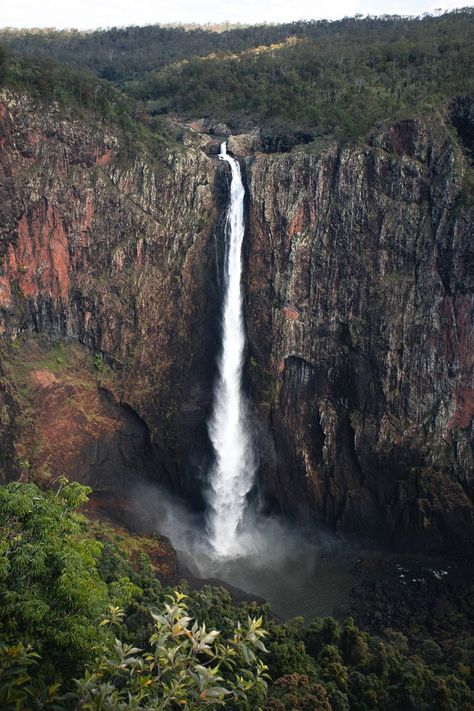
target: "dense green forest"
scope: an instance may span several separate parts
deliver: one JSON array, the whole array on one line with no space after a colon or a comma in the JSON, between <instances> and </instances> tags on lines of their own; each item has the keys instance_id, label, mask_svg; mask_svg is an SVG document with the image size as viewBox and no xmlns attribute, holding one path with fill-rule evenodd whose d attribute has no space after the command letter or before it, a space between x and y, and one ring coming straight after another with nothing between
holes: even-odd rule
<instances>
[{"instance_id":1,"label":"dense green forest","mask_svg":"<svg viewBox=\"0 0 474 711\"><path fill-rule=\"evenodd\" d=\"M38 709L79 709L100 710L165 709L216 707L223 702L231 710L301 711L310 710L442 711L471 709L474 702L473 683L474 642L458 629L462 619L453 617L447 640L425 639L414 649L403 635L389 629L382 640L359 629L350 618L341 623L332 618L320 618L306 625L298 618L283 624L273 618L267 604L245 603L233 606L229 593L222 588L208 587L193 591L184 583L176 590L159 583L146 551L134 537L97 522L91 522L79 513L90 490L78 484L60 480L46 493L33 484L12 483L0 488L0 705L3 711Z\"/></svg>"},{"instance_id":2,"label":"dense green forest","mask_svg":"<svg viewBox=\"0 0 474 711\"><path fill-rule=\"evenodd\" d=\"M88 32L49 29L27 30L0 29L0 43L27 56L53 58L61 63L88 68L101 77L114 80L122 84L131 79L142 79L144 74L155 71L175 62L213 53L240 53L255 47L277 45L292 37L320 42L328 39L346 39L362 47L382 41L388 44L400 41L415 42L431 38L433 45L449 36L462 42L472 36L472 8L468 7L435 17L427 15L419 18L394 16L346 18L332 22L324 20L236 27L221 26L209 27L197 27L152 25L141 27L113 28Z\"/></svg>"},{"instance_id":3,"label":"dense green forest","mask_svg":"<svg viewBox=\"0 0 474 711\"><path fill-rule=\"evenodd\" d=\"M74 67L74 76L81 77L85 87L80 93L99 104L107 96L106 105L110 104L110 94L105 86L112 82L134 105L126 110L144 123L153 123L153 115L170 114L186 118L206 116L227 122L235 131L257 124L274 130L305 131L314 136L333 136L342 140L361 140L377 122L439 110L455 95L471 93L474 89L473 67L474 61L474 10L468 8L434 17L406 18L391 16L376 18L354 18L333 22L320 21L214 30L202 28L148 26L83 33L75 31L2 31L0 41L10 54L10 64L14 77L37 72L52 76L57 83L68 84ZM36 70L26 68L25 57L32 59ZM93 77L102 79L97 90L92 87ZM61 68L51 71L51 60L61 63ZM62 71L69 73L63 82L60 77Z\"/></svg>"}]
</instances>

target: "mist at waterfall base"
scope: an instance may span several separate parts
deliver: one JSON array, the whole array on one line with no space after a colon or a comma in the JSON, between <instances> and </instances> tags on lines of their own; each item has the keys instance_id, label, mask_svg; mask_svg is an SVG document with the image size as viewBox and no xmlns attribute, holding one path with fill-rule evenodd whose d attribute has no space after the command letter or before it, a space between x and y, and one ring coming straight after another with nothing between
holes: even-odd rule
<instances>
[{"instance_id":1,"label":"mist at waterfall base","mask_svg":"<svg viewBox=\"0 0 474 711\"><path fill-rule=\"evenodd\" d=\"M210 543L203 513L190 510L182 499L168 490L146 481L134 483L131 505L136 522L147 518L147 530L151 526L156 532L169 538L177 553L184 577L204 578L215 584L222 581L247 593L246 599L263 598L269 602L274 613L283 620L301 615L308 621L319 615L328 615L348 603L351 589L357 581L351 562L358 552L347 542L312 527L297 531L288 521L276 516L264 516L251 506L246 512L242 527L241 554L234 557L218 557Z\"/></svg>"}]
</instances>

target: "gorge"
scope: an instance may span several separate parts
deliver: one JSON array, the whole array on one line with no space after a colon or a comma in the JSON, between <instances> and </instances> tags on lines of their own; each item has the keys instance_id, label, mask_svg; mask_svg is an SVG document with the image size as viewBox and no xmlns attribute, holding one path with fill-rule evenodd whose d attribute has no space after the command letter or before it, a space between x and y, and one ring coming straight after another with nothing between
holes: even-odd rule
<instances>
[{"instance_id":1,"label":"gorge","mask_svg":"<svg viewBox=\"0 0 474 711\"><path fill-rule=\"evenodd\" d=\"M472 208L463 201L463 176L468 168L462 150L463 130L456 137L435 117L429 121L406 120L375 131L367 146L344 147L332 142L318 152L264 153L254 134L229 138L229 150L243 161L248 193L248 242L244 252L244 297L249 343L244 376L251 388L261 466L258 486L266 499L291 516L316 520L338 530L379 537L393 545L420 550L466 549L472 539L471 473L472 373L472 295L470 284L472 257ZM131 472L165 483L204 506L203 489L212 458L207 431L219 338L220 289L215 276L224 259L222 222L227 200L223 164L207 154L214 140L204 134L189 134L203 146L172 153L154 165L144 153L129 159L120 134L76 118L65 120L26 96L2 92L2 217L1 332L19 344L32 338L80 343L96 354L107 383L97 391L103 408L116 408L117 425L98 419L93 435L79 417L75 446L57 436L53 446L40 431L57 426L39 415L49 397L61 398L62 379L31 375L23 389L5 372L3 392L3 476L13 477L22 459L55 477L65 459L78 478L100 490L125 488ZM452 125L470 125L473 105L465 100L452 104ZM123 442L132 420L144 439L139 454ZM102 452L113 436L122 441L111 472ZM18 398L24 396L33 409L31 421L23 427ZM36 450L25 451L35 431Z\"/></svg>"},{"instance_id":2,"label":"gorge","mask_svg":"<svg viewBox=\"0 0 474 711\"><path fill-rule=\"evenodd\" d=\"M413 17L383 16L245 26L139 26L92 31L0 28L0 709L7 711L114 711L225 708L234 711L470 711L474 705L474 136L473 9Z\"/></svg>"}]
</instances>

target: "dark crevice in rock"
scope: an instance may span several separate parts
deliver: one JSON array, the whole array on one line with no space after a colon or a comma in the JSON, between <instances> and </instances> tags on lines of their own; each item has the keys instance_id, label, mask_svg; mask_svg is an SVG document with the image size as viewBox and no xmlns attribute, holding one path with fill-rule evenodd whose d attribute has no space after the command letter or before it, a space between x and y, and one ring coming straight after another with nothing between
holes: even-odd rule
<instances>
[{"instance_id":1,"label":"dark crevice in rock","mask_svg":"<svg viewBox=\"0 0 474 711\"><path fill-rule=\"evenodd\" d=\"M449 107L451 121L456 130L461 141L469 153L472 162L474 159L474 98L469 96L455 98Z\"/></svg>"}]
</instances>

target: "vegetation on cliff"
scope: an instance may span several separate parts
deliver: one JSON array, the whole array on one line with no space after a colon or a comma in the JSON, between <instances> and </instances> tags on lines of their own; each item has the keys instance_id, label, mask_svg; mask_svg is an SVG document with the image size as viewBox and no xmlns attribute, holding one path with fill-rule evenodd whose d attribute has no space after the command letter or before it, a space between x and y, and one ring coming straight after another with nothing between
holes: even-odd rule
<instances>
[{"instance_id":1,"label":"vegetation on cliff","mask_svg":"<svg viewBox=\"0 0 474 711\"><path fill-rule=\"evenodd\" d=\"M52 69L51 59L75 68L74 91L81 101L118 107L121 100L106 87L111 81L136 102L135 116L145 122L163 112L196 117L206 115L235 125L258 124L283 130L308 131L316 135L331 135L344 140L362 139L375 122L416 115L440 107L447 98L474 91L472 68L474 57L472 38L474 15L472 7L435 17L406 18L394 16L344 19L336 22L321 21L227 29L217 32L201 28L135 27L87 33L64 31L2 31L0 39L11 51L40 60L53 82L58 81L58 69ZM92 73L104 80L93 89L91 82ZM35 84L51 81L42 74Z\"/></svg>"},{"instance_id":2,"label":"vegetation on cliff","mask_svg":"<svg viewBox=\"0 0 474 711\"><path fill-rule=\"evenodd\" d=\"M77 109L95 111L108 120L119 120L123 122L124 118L130 111L130 102L125 95L108 82L98 80L96 76L89 72L73 68L67 65L61 65L49 58L38 58L34 60L16 54L11 56L0 46L0 82L14 90L26 90L34 98L40 98L48 102L56 102L60 105L72 106Z\"/></svg>"},{"instance_id":3,"label":"vegetation on cliff","mask_svg":"<svg viewBox=\"0 0 474 711\"><path fill-rule=\"evenodd\" d=\"M471 39L474 15L468 12L461 25L461 17L454 14L432 22L421 20L380 22L361 19L361 29L355 21L346 31L321 33L317 38L295 34L279 44L257 47L237 54L229 52L196 58L166 67L145 80L127 84L128 90L139 98L156 99L155 110L192 115L213 115L220 119L280 126L287 129L308 131L317 135L331 135L343 140L362 139L376 122L421 114L441 106L443 101L459 93L470 93L473 89L472 69L474 53Z\"/></svg>"},{"instance_id":4,"label":"vegetation on cliff","mask_svg":"<svg viewBox=\"0 0 474 711\"><path fill-rule=\"evenodd\" d=\"M15 93L25 93L34 100L41 102L50 107L54 106L58 112L68 118L73 117L107 123L120 129L124 144L132 144L135 153L144 148L161 158L163 153L163 144L174 139L170 127L161 117L147 118L146 122L138 110L135 100L110 82L99 78L89 71L58 63L49 58L40 57L34 59L16 54L10 54L0 45L0 88L4 87Z\"/></svg>"},{"instance_id":5,"label":"vegetation on cliff","mask_svg":"<svg viewBox=\"0 0 474 711\"><path fill-rule=\"evenodd\" d=\"M242 711L260 707L268 711L279 711L318 708L325 711L364 710L471 709L474 698L472 670L474 644L452 649L448 657L434 640L426 640L419 650L409 650L404 635L388 631L383 639L361 631L350 618L341 624L332 618L316 619L307 628L299 618L282 625L273 619L268 606L249 603L234 606L226 590L208 587L191 592L184 583L180 592L159 583L144 548L140 556L128 557L123 533L116 542L109 528L104 539L99 523L92 527L76 510L85 503L89 489L61 479L54 488L44 493L33 484L13 483L0 488L0 698L2 709L165 709L215 707L225 702L226 708Z\"/></svg>"}]
</instances>

